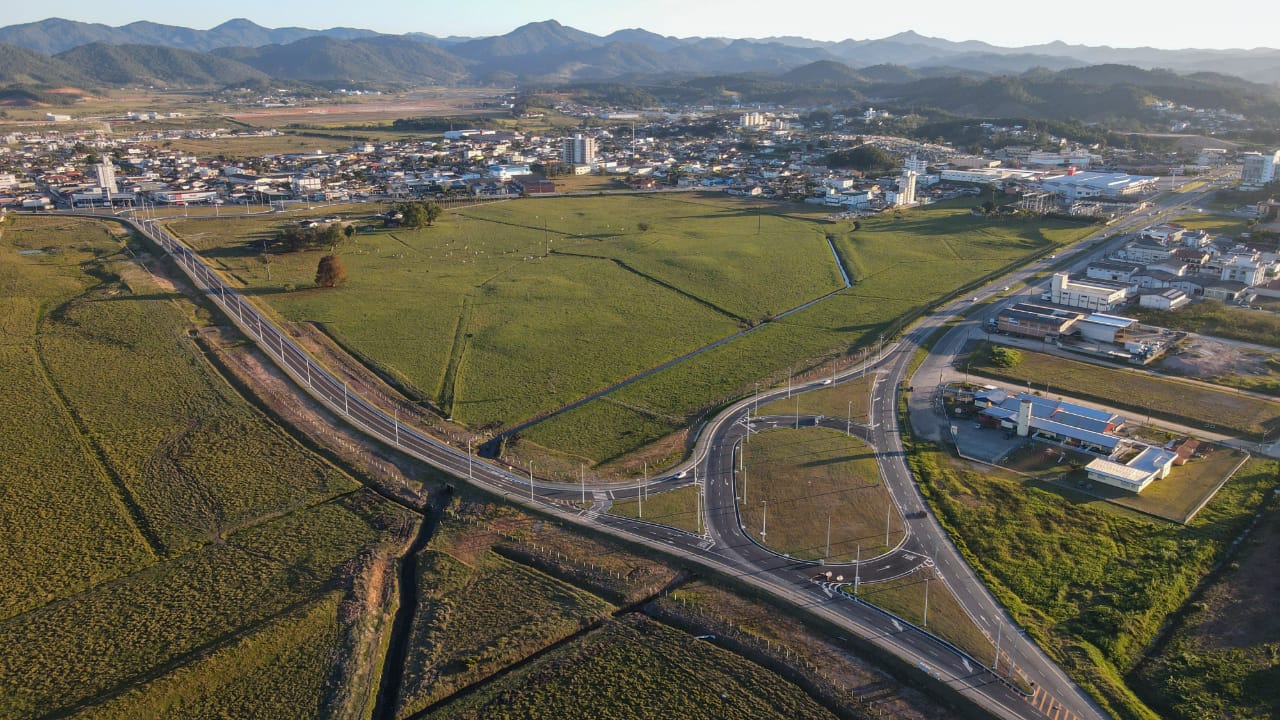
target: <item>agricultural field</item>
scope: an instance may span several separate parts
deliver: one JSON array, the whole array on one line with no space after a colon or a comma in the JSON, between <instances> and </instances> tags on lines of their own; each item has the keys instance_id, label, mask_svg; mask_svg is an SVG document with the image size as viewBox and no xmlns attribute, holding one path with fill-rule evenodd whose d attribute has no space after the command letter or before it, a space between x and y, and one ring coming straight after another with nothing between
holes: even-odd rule
<instances>
[{"instance_id":1,"label":"agricultural field","mask_svg":"<svg viewBox=\"0 0 1280 720\"><path fill-rule=\"evenodd\" d=\"M106 465L81 436L75 420L42 365L42 350L36 335L41 315L73 299L98 281L82 272L82 265L110 261L122 247L107 226L87 222L18 218L0 225L0 377L0 407L4 407L5 429L0 435L0 493L0 526L5 527L5 552L0 554L0 620L143 568L156 558L121 496ZM74 233L77 241L68 244L69 233Z\"/></svg>"},{"instance_id":2,"label":"agricultural field","mask_svg":"<svg viewBox=\"0 0 1280 720\"><path fill-rule=\"evenodd\" d=\"M1280 591L1280 526L1273 511L1254 528L1251 537L1221 575L1199 595L1154 654L1135 671L1135 684L1161 716L1173 720L1195 720L1206 717L1229 717L1251 720L1273 719L1280 708L1280 629L1274 611L1274 599Z\"/></svg>"},{"instance_id":3,"label":"agricultural field","mask_svg":"<svg viewBox=\"0 0 1280 720\"><path fill-rule=\"evenodd\" d=\"M119 225L84 219L22 216L0 225L0 357L7 380L0 392L9 422L0 437L6 461L0 468L6 546L0 576L0 715L8 719L91 713L96 717L220 714L262 717L312 716L331 680L338 638L356 617L334 611L353 581L354 558L404 544L415 516L358 488L354 480L298 443L232 388L214 369L188 332L205 320L205 311L188 302L166 278L164 262L150 261L154 276L133 259L141 251ZM244 667L289 666L272 676L244 675Z\"/></svg>"},{"instance_id":4,"label":"agricultural field","mask_svg":"<svg viewBox=\"0 0 1280 720\"><path fill-rule=\"evenodd\" d=\"M959 548L1021 625L1114 716L1125 718L1156 718L1125 680L1166 620L1187 602L1192 592L1270 497L1277 484L1274 461L1249 461L1186 527L1115 508L1094 496L1075 493L1067 488L995 472L977 472L954 465L933 447L914 447L910 462L921 483L921 489Z\"/></svg>"},{"instance_id":5,"label":"agricultural field","mask_svg":"<svg viewBox=\"0 0 1280 720\"><path fill-rule=\"evenodd\" d=\"M244 637L158 679L134 687L112 700L71 716L81 720L107 720L141 718L182 720L195 717L250 717L264 720L313 718L322 715L329 693L325 685L331 675L336 653L340 651L338 636L340 594L334 592L247 633Z\"/></svg>"},{"instance_id":6,"label":"agricultural field","mask_svg":"<svg viewBox=\"0 0 1280 720\"><path fill-rule=\"evenodd\" d=\"M866 559L887 551L903 538L904 524L880 477L874 451L861 440L826 428L807 427L798 429L773 429L755 434L743 447L745 470L739 483L739 492L747 497L739 507L744 528L769 548L802 559L828 558L833 562L853 561L859 554ZM830 522L830 554L826 546L828 518ZM762 527L768 532L760 537Z\"/></svg>"},{"instance_id":7,"label":"agricultural field","mask_svg":"<svg viewBox=\"0 0 1280 720\"><path fill-rule=\"evenodd\" d=\"M214 544L93 588L68 601L52 603L0 622L0 716L16 718L37 717L53 710L70 710L95 705L152 678L180 668L204 650L238 640L262 624L291 613L337 587L350 583L342 568L351 559L407 532L405 513L363 491L251 527Z\"/></svg>"},{"instance_id":8,"label":"agricultural field","mask_svg":"<svg viewBox=\"0 0 1280 720\"><path fill-rule=\"evenodd\" d=\"M773 673L710 642L696 642L690 636L641 616L631 615L606 625L432 712L424 717L468 719L499 716L511 718L625 718L637 720L677 717L703 717L824 719L836 717L796 686Z\"/></svg>"},{"instance_id":9,"label":"agricultural field","mask_svg":"<svg viewBox=\"0 0 1280 720\"><path fill-rule=\"evenodd\" d=\"M409 642L413 649L408 655L397 717L407 717L438 700L569 635L607 615L614 608L602 600L539 571L494 554L477 557L475 566L468 566L445 553L428 550L419 558L419 601Z\"/></svg>"},{"instance_id":10,"label":"agricultural field","mask_svg":"<svg viewBox=\"0 0 1280 720\"><path fill-rule=\"evenodd\" d=\"M966 362L970 372L1019 384L1026 383L1050 395L1057 393L1107 403L1140 415L1145 413L1194 426L1219 429L1255 438L1273 435L1280 429L1280 402L1273 401L1126 369L1115 369L1031 351L1021 351L1021 361L1011 369L991 365L988 344L979 344Z\"/></svg>"},{"instance_id":11,"label":"agricultural field","mask_svg":"<svg viewBox=\"0 0 1280 720\"><path fill-rule=\"evenodd\" d=\"M269 266L246 244L274 231L265 219L171 222L172 228L287 319L316 322L364 359L460 421L474 426L503 427L534 417L843 286L829 236L856 284L820 302L521 432L524 442L599 463L620 457L684 426L704 411L740 394L756 380L774 378L798 357L831 358L846 354L891 327L894 320L957 287L1036 252L1081 238L1093 228L1072 223L996 223L969 217L967 208L944 205L854 225L824 223L818 210L756 203L713 195L682 194L542 199L492 203L450 212L432 229L361 232L354 243L339 249L351 275L349 286L335 293L294 289L309 287L317 259L310 253L271 256Z\"/></svg>"}]
</instances>

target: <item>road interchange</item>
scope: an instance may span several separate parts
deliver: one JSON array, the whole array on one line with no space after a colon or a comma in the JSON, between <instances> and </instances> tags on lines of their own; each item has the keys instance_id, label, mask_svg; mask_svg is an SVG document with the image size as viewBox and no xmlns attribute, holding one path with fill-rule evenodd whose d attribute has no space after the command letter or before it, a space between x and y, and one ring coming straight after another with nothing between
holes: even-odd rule
<instances>
[{"instance_id":1,"label":"road interchange","mask_svg":"<svg viewBox=\"0 0 1280 720\"><path fill-rule=\"evenodd\" d=\"M773 389L730 405L702 428L689 462L643 487L636 485L580 486L543 482L516 470L480 460L468 449L455 448L401 423L397 415L353 392L251 305L202 260L153 219L131 218L136 227L174 257L179 267L301 388L365 433L457 477L542 511L689 559L762 588L862 636L866 640L898 656L938 682L945 683L998 717L1102 718L1106 715L1012 624L951 543L921 497L905 460L897 414L899 388L909 387L908 373L918 348L969 305L958 300L925 317L895 345L880 349L879 356L834 376L791 387ZM878 557L823 567L775 553L753 540L743 529L738 512L736 459L739 446L758 419L750 420L752 408L780 397L818 389L862 375L874 368L882 380L874 384L870 422L852 428L877 451L885 482L903 519L905 533L894 549ZM975 658L936 637L840 592L844 583L816 579L820 571L853 572L860 582L874 582L907 575L926 565L936 571L981 629L1000 643L1000 658ZM689 483L701 486L699 534L652 523L579 508L580 492L602 489L618 500ZM1034 686L1030 695L996 676L986 665L1005 667L1012 662ZM843 432L848 426L845 420L826 418L820 424ZM954 348L959 325L937 343ZM1026 269L999 281L1009 282L1034 271ZM815 424L814 416L784 419ZM909 394L914 408L921 390ZM968 320L976 324L989 313Z\"/></svg>"}]
</instances>

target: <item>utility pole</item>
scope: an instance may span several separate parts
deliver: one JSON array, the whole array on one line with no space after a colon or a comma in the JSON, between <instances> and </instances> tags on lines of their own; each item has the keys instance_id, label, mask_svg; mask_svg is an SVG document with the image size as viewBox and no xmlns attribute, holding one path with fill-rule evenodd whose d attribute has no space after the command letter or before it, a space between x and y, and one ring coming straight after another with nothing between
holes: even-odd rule
<instances>
[{"instance_id":1,"label":"utility pole","mask_svg":"<svg viewBox=\"0 0 1280 720\"><path fill-rule=\"evenodd\" d=\"M857 546L855 564L854 596L856 597L858 594L860 582L860 542Z\"/></svg>"},{"instance_id":2,"label":"utility pole","mask_svg":"<svg viewBox=\"0 0 1280 720\"><path fill-rule=\"evenodd\" d=\"M789 400L791 396L792 384L792 368L788 367L788 380L787 393L787 397Z\"/></svg>"},{"instance_id":3,"label":"utility pole","mask_svg":"<svg viewBox=\"0 0 1280 720\"><path fill-rule=\"evenodd\" d=\"M472 439L468 438L467 443L468 469L468 476L469 480L474 480L473 471Z\"/></svg>"},{"instance_id":4,"label":"utility pole","mask_svg":"<svg viewBox=\"0 0 1280 720\"><path fill-rule=\"evenodd\" d=\"M344 381L343 385L344 397L343 395L344 405L344 414L349 416L349 391L347 383Z\"/></svg>"},{"instance_id":5,"label":"utility pole","mask_svg":"<svg viewBox=\"0 0 1280 720\"><path fill-rule=\"evenodd\" d=\"M643 480L641 489L647 499L647 461L645 461L643 465Z\"/></svg>"},{"instance_id":6,"label":"utility pole","mask_svg":"<svg viewBox=\"0 0 1280 720\"><path fill-rule=\"evenodd\" d=\"M739 478L741 482L741 500L745 508L747 500L747 483L745 469L745 444L739 443Z\"/></svg>"},{"instance_id":7,"label":"utility pole","mask_svg":"<svg viewBox=\"0 0 1280 720\"><path fill-rule=\"evenodd\" d=\"M847 423L846 432L849 437L851 437L851 412L852 400L848 401L847 416Z\"/></svg>"},{"instance_id":8,"label":"utility pole","mask_svg":"<svg viewBox=\"0 0 1280 720\"><path fill-rule=\"evenodd\" d=\"M534 491L534 485L533 462L529 462L529 475L530 497L531 502L536 501Z\"/></svg>"},{"instance_id":9,"label":"utility pole","mask_svg":"<svg viewBox=\"0 0 1280 720\"><path fill-rule=\"evenodd\" d=\"M704 531L702 515L702 510L703 488L698 479L697 472L697 467L695 463L694 469L694 486L696 494L696 524L697 534L702 535Z\"/></svg>"},{"instance_id":10,"label":"utility pole","mask_svg":"<svg viewBox=\"0 0 1280 720\"><path fill-rule=\"evenodd\" d=\"M927 628L928 612L929 586L929 577L925 577L924 594L924 603L922 627Z\"/></svg>"},{"instance_id":11,"label":"utility pole","mask_svg":"<svg viewBox=\"0 0 1280 720\"><path fill-rule=\"evenodd\" d=\"M994 673L998 671L1001 644L1002 624L998 621L997 629L998 629L995 653L995 660L992 669Z\"/></svg>"},{"instance_id":12,"label":"utility pole","mask_svg":"<svg viewBox=\"0 0 1280 720\"><path fill-rule=\"evenodd\" d=\"M767 533L767 500L762 500L763 511L762 522L762 528L760 532L763 541Z\"/></svg>"},{"instance_id":13,"label":"utility pole","mask_svg":"<svg viewBox=\"0 0 1280 720\"><path fill-rule=\"evenodd\" d=\"M794 428L798 430L800 413L799 412L799 402L800 398L797 393L796 399L795 422Z\"/></svg>"},{"instance_id":14,"label":"utility pole","mask_svg":"<svg viewBox=\"0 0 1280 720\"><path fill-rule=\"evenodd\" d=\"M638 517L639 519L643 519L643 482L637 489Z\"/></svg>"},{"instance_id":15,"label":"utility pole","mask_svg":"<svg viewBox=\"0 0 1280 720\"><path fill-rule=\"evenodd\" d=\"M585 465L582 463L580 463L580 472L581 494L581 502L585 505Z\"/></svg>"},{"instance_id":16,"label":"utility pole","mask_svg":"<svg viewBox=\"0 0 1280 720\"><path fill-rule=\"evenodd\" d=\"M399 435L398 408L398 404L393 407L394 440L394 444L398 446L400 444Z\"/></svg>"},{"instance_id":17,"label":"utility pole","mask_svg":"<svg viewBox=\"0 0 1280 720\"><path fill-rule=\"evenodd\" d=\"M824 556L825 560L830 558L830 548L831 526L831 516L832 515L828 514L828 518L826 540L826 550Z\"/></svg>"},{"instance_id":18,"label":"utility pole","mask_svg":"<svg viewBox=\"0 0 1280 720\"><path fill-rule=\"evenodd\" d=\"M754 408L755 413L758 417L759 386L759 382L755 382Z\"/></svg>"},{"instance_id":19,"label":"utility pole","mask_svg":"<svg viewBox=\"0 0 1280 720\"><path fill-rule=\"evenodd\" d=\"M889 542L890 536L890 527L892 508L892 503L886 511L886 528L885 543L886 547L891 547Z\"/></svg>"}]
</instances>

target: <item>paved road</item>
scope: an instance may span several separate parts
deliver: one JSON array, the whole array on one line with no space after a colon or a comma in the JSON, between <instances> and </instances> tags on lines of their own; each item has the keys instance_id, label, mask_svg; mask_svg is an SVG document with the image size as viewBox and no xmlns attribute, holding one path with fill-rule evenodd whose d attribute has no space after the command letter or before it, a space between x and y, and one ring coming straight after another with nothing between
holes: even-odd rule
<instances>
[{"instance_id":1,"label":"paved road","mask_svg":"<svg viewBox=\"0 0 1280 720\"><path fill-rule=\"evenodd\" d=\"M779 556L754 543L738 531L736 507L732 493L734 448L747 429L733 415L735 411L745 416L749 401L739 403L712 422L695 453L696 473L657 479L650 486L696 481L706 486L704 535L576 507L582 489L538 482L514 471L482 461L462 448L455 448L401 425L395 417L348 389L235 292L193 253L152 220L141 220L139 227L170 254L197 285L303 389L317 398L361 430L443 470L499 494L581 524L684 557L758 587L830 621L910 663L939 682L945 682L1000 718L1043 718L1055 700L1038 692L1030 698L1002 681L984 666L985 661L967 656L933 636L815 581L816 565ZM909 538L893 554L864 561L862 569L877 577L905 573L925 562ZM896 440L896 420L887 412L888 421L880 427L881 441ZM642 489L612 486L608 491L613 498L634 497ZM892 391L882 390L876 398L881 407L892 407ZM909 512L920 507L918 497L913 496L905 504ZM763 402L787 391L778 389L757 399ZM875 429L862 429L865 436L874 437ZM851 377L855 370L838 377L837 381ZM907 484L910 475L897 474Z\"/></svg>"}]
</instances>

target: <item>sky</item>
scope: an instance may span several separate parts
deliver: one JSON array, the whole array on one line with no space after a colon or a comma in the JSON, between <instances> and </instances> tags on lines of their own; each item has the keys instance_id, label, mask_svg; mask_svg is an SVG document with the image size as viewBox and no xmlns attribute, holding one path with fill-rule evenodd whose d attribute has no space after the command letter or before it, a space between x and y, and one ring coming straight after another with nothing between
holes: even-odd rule
<instances>
[{"instance_id":1,"label":"sky","mask_svg":"<svg viewBox=\"0 0 1280 720\"><path fill-rule=\"evenodd\" d=\"M13 3L5 9L0 24L34 22L50 16L116 26L139 20L197 28L210 28L234 17L244 17L266 27L300 26L309 28L354 27L389 33L424 32L439 36L500 35L528 22L551 19L602 36L618 29L639 27L665 35L736 37L801 36L819 40L874 39L909 30L950 40L983 40L996 45L1014 47L1061 40L1068 43L1119 47L1200 48L1280 47L1276 32L1280 12L1266 0L1218 0L1210 4L1185 0L1165 0L1159 4L1136 0L1076 0L1070 3L1029 2L977 3L954 0L914 0L908 3L842 2L781 3L776 0L645 0L638 2L599 0L377 0L273 0L264 3L160 2L103 3L99 0L63 0L52 7L39 3Z\"/></svg>"}]
</instances>

